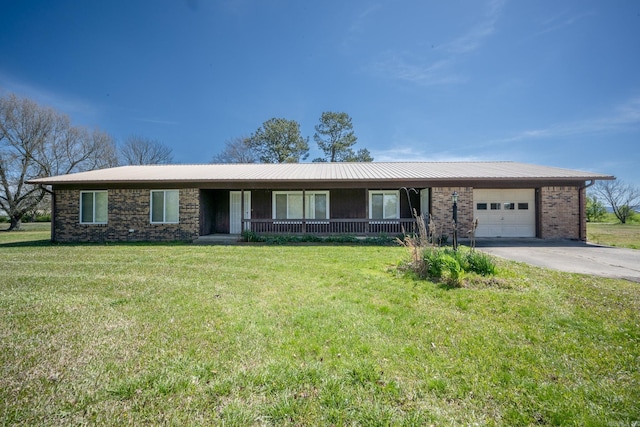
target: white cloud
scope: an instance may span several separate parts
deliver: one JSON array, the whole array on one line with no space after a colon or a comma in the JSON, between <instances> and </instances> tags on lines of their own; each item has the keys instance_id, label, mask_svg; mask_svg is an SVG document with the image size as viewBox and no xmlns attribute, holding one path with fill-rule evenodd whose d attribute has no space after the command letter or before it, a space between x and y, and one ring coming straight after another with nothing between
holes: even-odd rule
<instances>
[{"instance_id":1,"label":"white cloud","mask_svg":"<svg viewBox=\"0 0 640 427\"><path fill-rule=\"evenodd\" d=\"M381 8L381 4L373 4L363 11L358 14L358 15L352 23L349 29L349 33L360 33L364 32L364 28L366 25L366 21L368 17Z\"/></svg>"},{"instance_id":2,"label":"white cloud","mask_svg":"<svg viewBox=\"0 0 640 427\"><path fill-rule=\"evenodd\" d=\"M586 17L594 15L594 11L582 11L576 14L571 14L567 11L563 12L546 19L540 23L541 29L532 36L538 36L563 29L564 28L572 25Z\"/></svg>"},{"instance_id":3,"label":"white cloud","mask_svg":"<svg viewBox=\"0 0 640 427\"><path fill-rule=\"evenodd\" d=\"M474 155L464 155L447 151L432 151L404 146L400 148L393 148L385 150L378 150L372 149L371 153L376 162L411 162L415 161L444 162L479 161L496 160Z\"/></svg>"},{"instance_id":4,"label":"white cloud","mask_svg":"<svg viewBox=\"0 0 640 427\"><path fill-rule=\"evenodd\" d=\"M452 70L452 60L446 59L436 61L432 63L427 63L415 58L411 58L409 54L397 54L389 52L379 61L374 66L379 74L396 79L410 82L416 84L425 86L447 84L463 83L467 81L466 77L456 74Z\"/></svg>"},{"instance_id":5,"label":"white cloud","mask_svg":"<svg viewBox=\"0 0 640 427\"><path fill-rule=\"evenodd\" d=\"M372 67L375 73L385 77L405 81L423 86L456 84L465 83L470 79L455 70L455 65L463 60L465 56L480 48L495 31L495 27L504 5L504 0L491 0L487 5L487 11L483 19L460 36L439 46L435 51L444 53L438 60L428 60L424 59L427 55L423 53L403 52L387 52L381 55L381 59L375 61Z\"/></svg>"},{"instance_id":6,"label":"white cloud","mask_svg":"<svg viewBox=\"0 0 640 427\"><path fill-rule=\"evenodd\" d=\"M369 19L375 12L381 8L381 4L372 4L358 14L354 19L348 29L346 37L342 42L342 48L348 50L349 50L354 43L361 38L364 33Z\"/></svg>"},{"instance_id":7,"label":"white cloud","mask_svg":"<svg viewBox=\"0 0 640 427\"><path fill-rule=\"evenodd\" d=\"M77 97L66 94L54 92L20 80L6 74L0 71L0 94L13 93L20 97L28 98L41 105L51 107L59 111L72 116L94 117L99 114L100 110L96 105Z\"/></svg>"},{"instance_id":8,"label":"white cloud","mask_svg":"<svg viewBox=\"0 0 640 427\"><path fill-rule=\"evenodd\" d=\"M447 43L444 43L440 48L453 54L465 54L476 50L482 46L486 39L494 33L496 24L501 14L504 4L504 0L493 0L489 2L486 15L484 19L468 30L468 32L457 38Z\"/></svg>"},{"instance_id":9,"label":"white cloud","mask_svg":"<svg viewBox=\"0 0 640 427\"><path fill-rule=\"evenodd\" d=\"M537 129L525 130L510 137L494 141L499 143L514 142L532 139L544 139L602 133L623 131L640 126L640 97L635 97L616 107L612 114L578 121L554 124L547 127Z\"/></svg>"},{"instance_id":10,"label":"white cloud","mask_svg":"<svg viewBox=\"0 0 640 427\"><path fill-rule=\"evenodd\" d=\"M134 117L133 120L146 123L165 125L177 125L181 123L177 121L168 120L165 120L153 118L138 117Z\"/></svg>"}]
</instances>

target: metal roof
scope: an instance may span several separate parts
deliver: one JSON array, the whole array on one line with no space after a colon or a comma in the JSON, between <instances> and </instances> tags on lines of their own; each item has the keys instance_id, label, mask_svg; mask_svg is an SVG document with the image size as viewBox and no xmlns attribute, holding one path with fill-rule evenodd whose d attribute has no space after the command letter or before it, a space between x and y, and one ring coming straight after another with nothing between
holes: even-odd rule
<instances>
[{"instance_id":1,"label":"metal roof","mask_svg":"<svg viewBox=\"0 0 640 427\"><path fill-rule=\"evenodd\" d=\"M547 179L572 180L614 179L613 176L589 172L514 162L382 162L360 163L308 163L274 164L224 164L124 166L30 180L29 182L46 185L61 184L139 183L236 182L303 182L307 181L326 182L338 181L343 182L372 181L433 180L532 180Z\"/></svg>"}]
</instances>

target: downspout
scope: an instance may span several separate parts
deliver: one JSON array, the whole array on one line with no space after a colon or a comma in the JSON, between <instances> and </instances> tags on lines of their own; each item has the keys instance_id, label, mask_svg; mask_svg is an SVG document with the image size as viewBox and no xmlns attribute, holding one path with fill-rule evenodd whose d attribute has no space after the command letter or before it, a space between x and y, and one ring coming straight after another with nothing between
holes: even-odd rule
<instances>
[{"instance_id":1,"label":"downspout","mask_svg":"<svg viewBox=\"0 0 640 427\"><path fill-rule=\"evenodd\" d=\"M596 181L593 178L587 185L586 181L583 186L579 187L579 213L580 225L579 236L580 240L586 242L587 238L586 231L586 199L585 201L586 193L586 189L594 185Z\"/></svg>"}]
</instances>

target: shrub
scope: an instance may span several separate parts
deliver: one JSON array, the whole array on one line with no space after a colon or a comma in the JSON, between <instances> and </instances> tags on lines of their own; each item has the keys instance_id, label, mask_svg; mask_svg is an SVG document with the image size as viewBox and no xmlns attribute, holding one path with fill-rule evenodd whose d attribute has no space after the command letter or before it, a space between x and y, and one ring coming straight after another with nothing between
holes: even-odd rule
<instances>
[{"instance_id":1,"label":"shrub","mask_svg":"<svg viewBox=\"0 0 640 427\"><path fill-rule=\"evenodd\" d=\"M424 269L420 272L415 272L423 277L427 277L438 280L442 280L452 285L459 285L464 274L464 270L459 261L456 252L444 249L432 248L426 248L423 253Z\"/></svg>"},{"instance_id":2,"label":"shrub","mask_svg":"<svg viewBox=\"0 0 640 427\"><path fill-rule=\"evenodd\" d=\"M277 235L261 235L249 230L244 230L241 235L244 241L249 242L260 242L270 244L280 245L302 243L324 243L347 244L370 245L389 245L393 243L395 238L382 235L375 237L368 237L363 239L352 235L338 235L320 236L312 234L298 235L293 234Z\"/></svg>"},{"instance_id":3,"label":"shrub","mask_svg":"<svg viewBox=\"0 0 640 427\"><path fill-rule=\"evenodd\" d=\"M425 248L423 252L422 256L424 263L424 269L422 272L416 271L422 278L429 277L439 279L442 277L442 269L443 265L440 260L440 256L441 252L436 248Z\"/></svg>"},{"instance_id":4,"label":"shrub","mask_svg":"<svg viewBox=\"0 0 640 427\"><path fill-rule=\"evenodd\" d=\"M51 222L51 215L49 214L45 214L47 215L39 215L35 217L35 222Z\"/></svg>"},{"instance_id":5,"label":"shrub","mask_svg":"<svg viewBox=\"0 0 640 427\"><path fill-rule=\"evenodd\" d=\"M466 271L473 272L482 276L493 275L496 273L496 267L494 262L492 258L488 255L484 253L475 251L469 251L465 257L468 265L465 269Z\"/></svg>"},{"instance_id":6,"label":"shrub","mask_svg":"<svg viewBox=\"0 0 640 427\"><path fill-rule=\"evenodd\" d=\"M410 261L403 267L411 271L421 278L427 278L445 282L453 286L460 286L466 273L474 273L483 276L492 275L496 273L496 268L493 259L488 255L480 252L461 249L462 250L454 251L450 248L430 247L422 247L420 253L420 259L416 259L416 255L415 248L412 248L411 257Z\"/></svg>"},{"instance_id":7,"label":"shrub","mask_svg":"<svg viewBox=\"0 0 640 427\"><path fill-rule=\"evenodd\" d=\"M2 223L9 222L9 218L6 216L1 216L0 214L0 223Z\"/></svg>"},{"instance_id":8,"label":"shrub","mask_svg":"<svg viewBox=\"0 0 640 427\"><path fill-rule=\"evenodd\" d=\"M603 221L605 217L607 212L604 204L595 197L586 196L586 218L588 222L598 222Z\"/></svg>"},{"instance_id":9,"label":"shrub","mask_svg":"<svg viewBox=\"0 0 640 427\"><path fill-rule=\"evenodd\" d=\"M444 273L444 280L451 285L455 286L459 286L464 275L464 271L459 263L457 258L451 255L444 253L441 257L441 261L443 265L442 269Z\"/></svg>"},{"instance_id":10,"label":"shrub","mask_svg":"<svg viewBox=\"0 0 640 427\"><path fill-rule=\"evenodd\" d=\"M249 242L256 242L263 241L256 233L250 230L243 230L241 234L242 237L244 241Z\"/></svg>"}]
</instances>

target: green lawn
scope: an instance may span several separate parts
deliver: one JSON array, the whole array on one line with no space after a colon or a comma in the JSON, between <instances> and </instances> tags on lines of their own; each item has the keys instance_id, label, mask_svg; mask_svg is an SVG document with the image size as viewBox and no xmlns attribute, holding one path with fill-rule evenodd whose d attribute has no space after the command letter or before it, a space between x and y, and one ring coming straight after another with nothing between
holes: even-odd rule
<instances>
[{"instance_id":1,"label":"green lawn","mask_svg":"<svg viewBox=\"0 0 640 427\"><path fill-rule=\"evenodd\" d=\"M600 244L636 249L640 249L640 223L635 222L626 224L614 223L587 223L587 237L589 242Z\"/></svg>"},{"instance_id":2,"label":"green lawn","mask_svg":"<svg viewBox=\"0 0 640 427\"><path fill-rule=\"evenodd\" d=\"M400 247L331 246L52 245L46 244L48 229L0 234L0 425L427 425L633 425L640 420L640 286L636 283L548 271L499 260L500 276L456 289L395 274L395 267L407 254Z\"/></svg>"}]
</instances>

